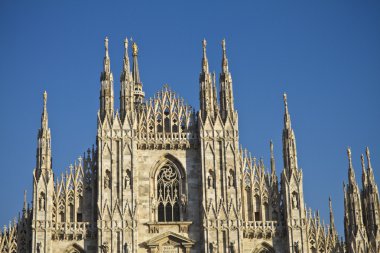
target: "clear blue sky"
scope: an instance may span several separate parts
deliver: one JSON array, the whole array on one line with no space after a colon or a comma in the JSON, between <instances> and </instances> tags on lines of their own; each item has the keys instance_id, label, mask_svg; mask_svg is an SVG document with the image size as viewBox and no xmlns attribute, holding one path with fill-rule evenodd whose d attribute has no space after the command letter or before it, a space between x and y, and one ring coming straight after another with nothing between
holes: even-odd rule
<instances>
[{"instance_id":1,"label":"clear blue sky","mask_svg":"<svg viewBox=\"0 0 380 253\"><path fill-rule=\"evenodd\" d=\"M208 42L207 51L211 69L220 72L221 56L220 40L226 38L230 68L233 78L236 107L239 113L240 143L258 157L262 157L269 166L269 140L273 138L278 171L282 171L281 137L283 122L282 92L287 92L291 116L297 139L299 163L304 172L304 188L306 203L315 210L320 209L322 217L328 222L328 196L332 195L337 224L342 235L343 205L342 182L347 180L347 166L346 147L351 145L357 179L361 180L360 155L368 144L371 150L376 180L380 181L380 99L380 1L249 1L238 3L234 1L138 1L131 2L59 1L15 1L5 0L0 2L0 85L2 93L0 104L1 123L0 128L0 171L0 224L5 224L21 210L24 189L28 189L28 200L31 200L32 174L35 164L37 130L40 125L43 90L49 91L48 108L52 139L54 172L61 173L95 141L99 91L99 79L104 51L103 38L109 36L111 64L115 79L115 93L119 92L119 80L122 64L124 37L133 37L140 47L140 73L148 98L166 82L198 110L198 77L201 66L201 39L206 38Z\"/></svg>"}]
</instances>

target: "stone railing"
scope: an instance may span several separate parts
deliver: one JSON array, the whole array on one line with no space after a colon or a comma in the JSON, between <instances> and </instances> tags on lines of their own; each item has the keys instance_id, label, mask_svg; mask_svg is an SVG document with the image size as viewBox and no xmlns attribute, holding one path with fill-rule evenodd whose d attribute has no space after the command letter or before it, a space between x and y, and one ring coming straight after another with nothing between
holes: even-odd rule
<instances>
[{"instance_id":1,"label":"stone railing","mask_svg":"<svg viewBox=\"0 0 380 253\"><path fill-rule=\"evenodd\" d=\"M190 132L181 132L183 133L174 132L162 133L164 132L154 133L141 133L140 131L137 135L138 148L143 149L185 149L193 147L196 144L197 134Z\"/></svg>"},{"instance_id":2,"label":"stone railing","mask_svg":"<svg viewBox=\"0 0 380 253\"><path fill-rule=\"evenodd\" d=\"M95 224L88 222L60 222L56 223L53 223L51 228L52 232L52 239L55 240L76 240L84 238L90 238L94 237L96 231L96 227Z\"/></svg>"},{"instance_id":3,"label":"stone railing","mask_svg":"<svg viewBox=\"0 0 380 253\"><path fill-rule=\"evenodd\" d=\"M243 234L245 238L272 238L273 236L281 234L283 230L283 224L279 222L275 221L243 221L242 224L243 230Z\"/></svg>"}]
</instances>

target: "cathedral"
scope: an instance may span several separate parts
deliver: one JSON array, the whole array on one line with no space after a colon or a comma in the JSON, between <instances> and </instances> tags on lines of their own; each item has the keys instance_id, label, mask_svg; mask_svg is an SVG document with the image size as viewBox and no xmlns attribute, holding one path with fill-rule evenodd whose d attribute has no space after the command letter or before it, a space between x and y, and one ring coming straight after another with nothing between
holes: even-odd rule
<instances>
[{"instance_id":1,"label":"cathedral","mask_svg":"<svg viewBox=\"0 0 380 253\"><path fill-rule=\"evenodd\" d=\"M131 46L132 58L131 64L128 51L128 39L124 43L125 50L120 78L120 108L115 110L114 78L111 70L108 43L105 37L105 52L100 80L99 110L97 116L96 143L74 162L65 174L58 175L53 172L52 161L51 131L48 124L47 93L43 93L43 108L37 142L36 166L33 172L33 198L30 206L25 195L23 208L18 218L0 231L0 253L96 253L291 253L380 253L380 210L379 195L371 164L370 151L366 149L366 160L362 155L362 187L358 186L351 160L351 152L348 148L348 181L344 188L344 240L336 231L331 199L329 203L330 213L329 226L321 220L319 214L306 209L303 191L303 173L298 165L295 133L292 128L287 97L284 93L284 120L282 136L283 165L278 179L272 143L270 143L270 167L266 168L262 159L257 159L239 145L238 114L234 105L233 85L224 40L221 49L221 68L219 76L218 93L216 75L210 73L206 49L206 40L202 43L203 53L199 78L199 112L195 110L166 85L151 98L145 98L142 80L139 73L138 56L138 46L134 41Z\"/></svg>"}]
</instances>

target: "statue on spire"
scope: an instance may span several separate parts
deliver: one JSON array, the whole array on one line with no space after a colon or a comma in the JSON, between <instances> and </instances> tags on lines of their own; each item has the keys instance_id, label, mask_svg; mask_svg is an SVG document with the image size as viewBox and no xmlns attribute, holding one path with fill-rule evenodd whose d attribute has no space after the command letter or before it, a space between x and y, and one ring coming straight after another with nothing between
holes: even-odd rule
<instances>
[{"instance_id":1,"label":"statue on spire","mask_svg":"<svg viewBox=\"0 0 380 253\"><path fill-rule=\"evenodd\" d=\"M205 56L206 50L207 42L205 38L204 38L202 42L203 50Z\"/></svg>"},{"instance_id":2,"label":"statue on spire","mask_svg":"<svg viewBox=\"0 0 380 253\"><path fill-rule=\"evenodd\" d=\"M106 36L104 41L105 45L105 49L106 57L108 58L109 57L108 50L108 37Z\"/></svg>"},{"instance_id":3,"label":"statue on spire","mask_svg":"<svg viewBox=\"0 0 380 253\"><path fill-rule=\"evenodd\" d=\"M47 104L47 93L45 90L43 95L44 105L44 110L46 110Z\"/></svg>"},{"instance_id":4,"label":"statue on spire","mask_svg":"<svg viewBox=\"0 0 380 253\"><path fill-rule=\"evenodd\" d=\"M133 56L137 56L138 54L138 47L136 43L134 41L132 45L132 50Z\"/></svg>"}]
</instances>

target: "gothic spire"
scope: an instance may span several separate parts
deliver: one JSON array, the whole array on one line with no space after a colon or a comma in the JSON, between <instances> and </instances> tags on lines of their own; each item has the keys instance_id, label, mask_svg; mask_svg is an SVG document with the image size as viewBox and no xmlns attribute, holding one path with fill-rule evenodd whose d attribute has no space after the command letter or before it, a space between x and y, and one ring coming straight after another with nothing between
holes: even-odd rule
<instances>
[{"instance_id":1,"label":"gothic spire","mask_svg":"<svg viewBox=\"0 0 380 253\"><path fill-rule=\"evenodd\" d=\"M276 175L275 160L274 156L274 152L273 143L271 139L270 142L270 157L271 173L273 175L271 176Z\"/></svg>"},{"instance_id":2,"label":"gothic spire","mask_svg":"<svg viewBox=\"0 0 380 253\"><path fill-rule=\"evenodd\" d=\"M330 231L332 234L335 233L335 227L334 216L332 206L332 201L330 196L329 199L329 207L330 223Z\"/></svg>"},{"instance_id":3,"label":"gothic spire","mask_svg":"<svg viewBox=\"0 0 380 253\"><path fill-rule=\"evenodd\" d=\"M138 47L136 43L137 42L133 42L132 46L133 64L132 75L134 83L134 96L135 102L140 103L142 103L144 99L145 95L142 88L143 87L142 83L140 79L140 76L138 62Z\"/></svg>"},{"instance_id":4,"label":"gothic spire","mask_svg":"<svg viewBox=\"0 0 380 253\"><path fill-rule=\"evenodd\" d=\"M370 151L368 147L366 147L366 154L368 166L368 176L370 181L371 179L371 183L374 183L374 177L371 161L370 155Z\"/></svg>"},{"instance_id":5,"label":"gothic spire","mask_svg":"<svg viewBox=\"0 0 380 253\"><path fill-rule=\"evenodd\" d=\"M24 190L24 199L23 208L22 213L23 211L23 215L25 218L27 211L27 192L28 191Z\"/></svg>"},{"instance_id":6,"label":"gothic spire","mask_svg":"<svg viewBox=\"0 0 380 253\"><path fill-rule=\"evenodd\" d=\"M123 65L123 69L121 77L121 81L129 81L130 79L131 72L130 69L130 63L128 53L128 40L129 39L125 38L124 43L124 52Z\"/></svg>"},{"instance_id":7,"label":"gothic spire","mask_svg":"<svg viewBox=\"0 0 380 253\"><path fill-rule=\"evenodd\" d=\"M206 47L207 43L204 38L202 42L203 52L202 63L202 67L199 79L200 85L200 103L202 119L205 120L208 116L214 119L218 109L215 82L215 78L209 73L209 69L208 62L206 54Z\"/></svg>"},{"instance_id":8,"label":"gothic spire","mask_svg":"<svg viewBox=\"0 0 380 253\"><path fill-rule=\"evenodd\" d=\"M44 91L43 96L43 110L41 118L41 130L44 131L48 130L48 121L47 104L47 93L48 92Z\"/></svg>"},{"instance_id":9,"label":"gothic spire","mask_svg":"<svg viewBox=\"0 0 380 253\"><path fill-rule=\"evenodd\" d=\"M362 183L364 188L366 187L368 182L367 179L367 173L365 167L364 155L362 153L361 157L361 161L362 173Z\"/></svg>"},{"instance_id":10,"label":"gothic spire","mask_svg":"<svg viewBox=\"0 0 380 253\"><path fill-rule=\"evenodd\" d=\"M222 67L220 77L220 105L222 118L225 120L228 116L234 118L234 100L233 93L232 78L230 73L228 69L228 61L226 53L226 43L224 39L222 41Z\"/></svg>"},{"instance_id":11,"label":"gothic spire","mask_svg":"<svg viewBox=\"0 0 380 253\"><path fill-rule=\"evenodd\" d=\"M352 158L351 149L349 146L347 149L348 160L349 162L349 181L350 185L356 185L355 173L352 165Z\"/></svg>"},{"instance_id":12,"label":"gothic spire","mask_svg":"<svg viewBox=\"0 0 380 253\"><path fill-rule=\"evenodd\" d=\"M209 66L207 57L206 53L206 49L207 43L206 39L203 39L202 44L203 50L202 67L202 73L209 73Z\"/></svg>"},{"instance_id":13,"label":"gothic spire","mask_svg":"<svg viewBox=\"0 0 380 253\"><path fill-rule=\"evenodd\" d=\"M284 114L284 122L283 137L282 135L283 141L283 152L284 164L284 168L290 173L294 170L298 170L297 153L296 144L296 140L294 132L291 126L290 116L288 108L287 97L286 93L285 92L283 96L284 100L285 111Z\"/></svg>"},{"instance_id":14,"label":"gothic spire","mask_svg":"<svg viewBox=\"0 0 380 253\"><path fill-rule=\"evenodd\" d=\"M100 112L101 120L103 120L105 116L105 115L109 115L112 120L113 116L114 106L114 99L113 80L113 76L110 67L110 60L108 46L108 37L106 37L104 42L105 48L105 54L103 62L103 72L102 70L100 81L101 81L100 100Z\"/></svg>"},{"instance_id":15,"label":"gothic spire","mask_svg":"<svg viewBox=\"0 0 380 253\"><path fill-rule=\"evenodd\" d=\"M108 37L106 37L104 42L105 46L105 54L103 62L103 71L101 75L101 81L108 80L110 80L112 74L111 73L110 64L110 60L108 46Z\"/></svg>"},{"instance_id":16,"label":"gothic spire","mask_svg":"<svg viewBox=\"0 0 380 253\"><path fill-rule=\"evenodd\" d=\"M228 69L228 60L226 54L226 46L225 39L223 39L222 42L222 70L223 73L227 73L229 72Z\"/></svg>"},{"instance_id":17,"label":"gothic spire","mask_svg":"<svg viewBox=\"0 0 380 253\"><path fill-rule=\"evenodd\" d=\"M287 99L287 95L285 92L283 96L284 100L284 105L285 109L284 118L284 128L287 129L291 129L291 121L289 112L288 107Z\"/></svg>"},{"instance_id":18,"label":"gothic spire","mask_svg":"<svg viewBox=\"0 0 380 253\"><path fill-rule=\"evenodd\" d=\"M124 49L123 70L120 79L121 84L120 95L120 116L123 121L127 112L133 112L134 92L133 86L134 87L132 74L130 70L130 64L128 54L128 41L127 37L124 41L124 45L125 51Z\"/></svg>"},{"instance_id":19,"label":"gothic spire","mask_svg":"<svg viewBox=\"0 0 380 253\"><path fill-rule=\"evenodd\" d=\"M48 126L48 122L47 101L47 93L46 90L43 94L43 109L41 117L41 127L38 132L37 158L37 168L40 172L43 169L51 170L51 139L50 130Z\"/></svg>"}]
</instances>

